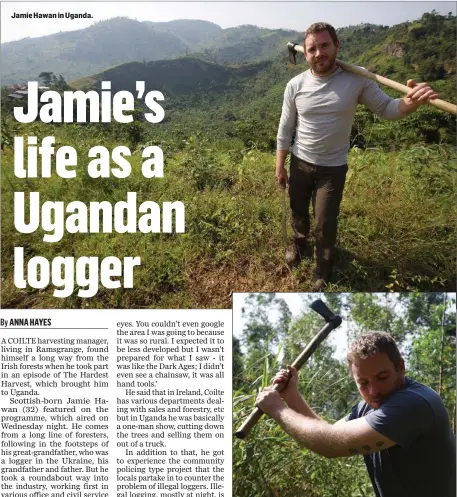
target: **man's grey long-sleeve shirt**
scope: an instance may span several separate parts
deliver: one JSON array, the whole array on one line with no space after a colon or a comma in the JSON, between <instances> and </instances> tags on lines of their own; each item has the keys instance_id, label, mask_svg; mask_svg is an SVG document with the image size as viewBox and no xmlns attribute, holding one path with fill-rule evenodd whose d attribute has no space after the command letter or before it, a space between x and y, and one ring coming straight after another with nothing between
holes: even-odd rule
<instances>
[{"instance_id":1,"label":"man's grey long-sleeve shirt","mask_svg":"<svg viewBox=\"0 0 457 497\"><path fill-rule=\"evenodd\" d=\"M277 138L277 150L288 150L291 144L293 133L296 132L295 140L291 150L295 156L313 164L325 166L340 166L346 164L351 129L358 102L363 104L375 114L387 119L398 119L406 116L399 109L400 99L394 99L385 94L374 81L339 68L328 77L315 77L309 69L290 80L286 87Z\"/></svg>"}]
</instances>

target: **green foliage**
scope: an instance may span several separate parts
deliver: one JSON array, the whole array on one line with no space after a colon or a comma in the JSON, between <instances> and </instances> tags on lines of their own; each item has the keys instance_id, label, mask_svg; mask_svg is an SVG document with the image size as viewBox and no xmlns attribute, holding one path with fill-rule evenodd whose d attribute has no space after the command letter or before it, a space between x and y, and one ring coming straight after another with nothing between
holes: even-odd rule
<instances>
[{"instance_id":1,"label":"green foliage","mask_svg":"<svg viewBox=\"0 0 457 497\"><path fill-rule=\"evenodd\" d=\"M2 205L2 299L5 307L78 307L82 305L94 307L230 307L230 290L266 290L309 291L312 281L313 261L305 258L298 268L290 271L284 263L281 235L281 196L273 177L274 153L245 148L244 143L236 138L213 140L209 131L188 133L185 120L154 127L135 117L133 131L140 130L139 143L129 125L109 124L20 124L2 115L3 164L2 173L3 200ZM349 171L341 211L334 291L357 290L439 290L453 287L455 258L454 173L455 150L444 146L433 147L420 145L396 152L353 149L349 157ZM24 236L15 231L13 220L13 191L41 191L42 200L83 201L106 200L110 202L124 200L128 191L138 191L139 201L181 200L186 205L186 233L181 235L103 234L66 235L59 244L42 243L43 230ZM58 255L141 256L143 264L135 271L135 289L103 291L98 298L84 301L76 297L57 299L52 296L52 288L38 291L16 289L13 284L12 252L14 246L24 246L27 256L42 255L50 259ZM21 180L13 175L12 136L56 136L56 146L71 145L77 150L79 159L78 174L75 180L62 180L54 175L51 179ZM118 145L128 145L135 152L131 158L132 174L122 181L111 178L92 180L85 172L89 159L85 156L90 147L101 144L111 150ZM162 145L165 157L165 177L145 180L140 172L141 150L148 145Z\"/></svg>"},{"instance_id":2,"label":"green foliage","mask_svg":"<svg viewBox=\"0 0 457 497\"><path fill-rule=\"evenodd\" d=\"M452 417L455 410L455 390L456 374L455 370L456 356L455 347L456 343L455 338L456 320L455 315L447 312L449 305L455 305L455 299L450 298L444 293L434 294L413 294L411 300L413 305L409 311L409 318L413 323L417 323L416 331L413 336L412 345L408 357L409 366L415 378L425 383L440 393Z\"/></svg>"},{"instance_id":3,"label":"green foliage","mask_svg":"<svg viewBox=\"0 0 457 497\"><path fill-rule=\"evenodd\" d=\"M186 147L183 149L186 154L186 174L198 192L206 189L223 188L230 188L236 180L236 173L231 164L228 164L225 156L219 153L216 147L212 147L206 138L190 136L186 142Z\"/></svg>"},{"instance_id":4,"label":"green foliage","mask_svg":"<svg viewBox=\"0 0 457 497\"><path fill-rule=\"evenodd\" d=\"M195 47L195 51L201 56L209 60L222 64L232 64L253 63L272 59L283 53L285 47L289 41L296 39L302 34L292 30L276 29L276 30L261 28L251 25L244 25L236 27L222 30L220 34L212 39L210 43L200 43Z\"/></svg>"},{"instance_id":5,"label":"green foliage","mask_svg":"<svg viewBox=\"0 0 457 497\"><path fill-rule=\"evenodd\" d=\"M62 74L67 81L99 72L108 67L132 61L168 59L181 55L201 41L210 40L220 32L221 28L213 23L205 21L189 20L164 23L141 22L126 18L113 18L105 21L97 22L87 28L76 31L62 32L39 38L26 38L1 45L2 67L2 84L26 82L35 78L44 68L57 74Z\"/></svg>"},{"instance_id":6,"label":"green foliage","mask_svg":"<svg viewBox=\"0 0 457 497\"><path fill-rule=\"evenodd\" d=\"M44 85L49 87L50 89L58 91L62 91L69 90L70 88L61 74L57 77L53 72L41 72L38 77L38 78L42 79Z\"/></svg>"},{"instance_id":7,"label":"green foliage","mask_svg":"<svg viewBox=\"0 0 457 497\"><path fill-rule=\"evenodd\" d=\"M344 27L344 28L337 29L337 35L340 40L340 46L341 50L339 56L343 60L354 62L364 53L384 42L389 32L389 27L385 26L370 24L360 24L362 25Z\"/></svg>"},{"instance_id":8,"label":"green foliage","mask_svg":"<svg viewBox=\"0 0 457 497\"><path fill-rule=\"evenodd\" d=\"M106 293L88 305L136 306L229 307L231 289L309 291L314 261L305 258L298 268L291 270L283 263L283 243L281 239L281 197L273 176L276 135L285 84L304 68L288 66L285 56L249 65L230 67L189 55L175 60L132 63L114 67L80 83L98 88L101 79L111 80L113 90L134 89L136 79L149 81L150 89L164 89L165 120L156 126L146 122L141 101L136 102L133 123L19 125L11 119L13 105L19 105L7 97L9 91L2 88L3 204L3 292L6 303L19 302L25 306L40 306L43 301L53 306L81 306L77 298L64 302L51 297L51 291L21 292L12 285L12 246L26 246L29 254L40 253L45 246L46 255L115 253L131 255L133 250L143 254L135 285L138 291ZM348 176L341 209L335 280L329 291L442 290L453 287L455 262L455 118L430 107L423 107L417 112L399 121L381 121L363 108L358 108L351 140ZM138 191L143 200L182 200L186 207L186 234L171 236L112 235L66 236L60 246L42 243L42 232L22 237L13 228L12 191L40 190L45 200L123 200L127 191ZM78 178L70 183L55 177L50 180L21 181L13 175L12 138L17 135L56 136L57 145L73 145L80 158ZM110 150L119 145L129 146L133 153L131 176L122 182L109 178L99 181L90 180L85 173L87 149L103 143ZM383 40L407 44L409 23L389 28L369 25L345 28L339 34L354 56L363 53L361 41L365 35L367 52L378 53ZM166 165L164 178L145 181L140 172L141 153L148 145L162 146ZM120 19L95 25L93 34L104 32L107 40L125 21ZM433 83L443 96L455 92L451 76ZM248 35L273 38L287 33L246 27ZM395 71L409 71L409 64L401 64L401 58L382 54ZM170 253L170 269L158 254L165 247ZM52 66L45 65L46 71L34 71L52 80ZM201 35L210 38L214 25ZM447 17L444 23L455 22L455 18ZM225 47L233 41L229 35ZM168 24L153 27L165 29Z\"/></svg>"},{"instance_id":9,"label":"green foliage","mask_svg":"<svg viewBox=\"0 0 457 497\"><path fill-rule=\"evenodd\" d=\"M244 383L243 376L244 367L243 364L243 354L241 350L240 340L234 335L232 337L232 374L234 389L236 390Z\"/></svg>"},{"instance_id":10,"label":"green foliage","mask_svg":"<svg viewBox=\"0 0 457 497\"><path fill-rule=\"evenodd\" d=\"M246 441L235 441L233 449L233 495L237 497L273 497L277 496L292 497L299 495L304 495L312 497L333 497L337 495L356 497L367 497L372 495L371 486L366 475L366 471L362 460L354 458L349 461L341 460L327 460L299 447L278 428L267 422L263 422Z\"/></svg>"},{"instance_id":11,"label":"green foliage","mask_svg":"<svg viewBox=\"0 0 457 497\"><path fill-rule=\"evenodd\" d=\"M276 346L281 336L276 328L271 325L269 318L269 312L276 308L280 310L282 315L280 320L283 329L287 329L287 324L290 318L290 312L284 302L280 299L276 298L274 293L268 294L252 295L246 300L251 309L246 316L249 320L249 323L243 333L243 343L247 350L245 362L245 368L249 371L255 371L254 376L250 378L253 382L260 376L262 376L264 385L271 381L269 367L264 367L268 362L268 358L275 358L271 353L272 347Z\"/></svg>"},{"instance_id":12,"label":"green foliage","mask_svg":"<svg viewBox=\"0 0 457 497\"><path fill-rule=\"evenodd\" d=\"M234 136L242 140L243 144L248 148L256 148L263 151L268 151L275 150L276 146L276 141L272 124L269 126L263 121L252 119L248 119L244 120L236 121L234 128L233 135Z\"/></svg>"},{"instance_id":13,"label":"green foliage","mask_svg":"<svg viewBox=\"0 0 457 497\"><path fill-rule=\"evenodd\" d=\"M444 147L419 147L393 154L371 151L362 152L354 148L349 158L349 170L340 218L340 243L342 260L352 257L352 262L341 269L341 274L351 274L352 286L354 290L357 281L372 281L378 278L390 280L384 287L392 291L419 289L426 290L430 285L438 289L445 283L439 278L440 271L436 268L444 261L441 257L451 256L448 261L454 260L452 225L455 214L450 202L445 209L442 203L445 197L450 201L455 187L453 151ZM449 247L445 250L435 244L437 232L442 234L438 237ZM370 246L370 253L365 252ZM447 278L452 279L450 272Z\"/></svg>"},{"instance_id":14,"label":"green foliage","mask_svg":"<svg viewBox=\"0 0 457 497\"><path fill-rule=\"evenodd\" d=\"M1 120L1 150L5 150L5 147L12 148L14 144L14 138L16 135L18 127L17 123L11 119L9 119L2 111Z\"/></svg>"},{"instance_id":15,"label":"green foliage","mask_svg":"<svg viewBox=\"0 0 457 497\"><path fill-rule=\"evenodd\" d=\"M442 352L440 348L443 322L455 329L455 317L451 311L455 306L455 294L336 294L326 294L327 304L342 316L345 327L334 331L350 343L356 335L369 330L383 330L391 332L400 344L407 364L407 375L437 390L442 365L443 386L441 395L452 420L455 409L455 338L447 334ZM295 496L299 495L332 497L336 495L351 497L366 497L374 495L362 457L329 459L319 456L298 444L271 419L264 416L244 441L235 440L233 451L233 495L240 497ZM304 308L292 317L288 307L285 314L276 311L278 304L287 305L287 296L279 294L251 294L246 297L241 309L234 307L234 313L241 313L245 324L242 332L245 354L236 359L244 364L242 384L238 375L233 401L233 426L234 432L252 409L256 395L260 388L259 378L267 377L270 383L276 371L271 365L280 353L282 365L290 364L323 325L323 320L308 307L314 297L306 294L302 296ZM312 357L300 371L299 390L314 412L331 423L344 417L360 398L355 382L348 374L344 357L337 357L329 338L321 344ZM252 361L253 345L263 350L263 356L271 360Z\"/></svg>"},{"instance_id":16,"label":"green foliage","mask_svg":"<svg viewBox=\"0 0 457 497\"><path fill-rule=\"evenodd\" d=\"M390 28L379 26L368 25L364 27L342 28L340 35L343 41L343 47L342 54L345 59L385 76L402 80L418 78L429 83L437 80L450 79L455 87L456 20L456 16L441 16L435 11L424 13L418 21L403 23ZM445 99L455 99L455 90L451 90L444 95ZM345 50L345 39L350 39L351 43Z\"/></svg>"}]
</instances>

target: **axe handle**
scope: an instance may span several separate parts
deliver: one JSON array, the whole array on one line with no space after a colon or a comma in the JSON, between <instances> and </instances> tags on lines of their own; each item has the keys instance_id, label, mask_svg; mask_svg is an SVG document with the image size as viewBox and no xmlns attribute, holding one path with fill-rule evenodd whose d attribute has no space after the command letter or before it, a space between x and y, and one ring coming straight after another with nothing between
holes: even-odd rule
<instances>
[{"instance_id":1,"label":"axe handle","mask_svg":"<svg viewBox=\"0 0 457 497\"><path fill-rule=\"evenodd\" d=\"M382 76L378 75L360 67L345 63L337 59L337 64L344 70L358 74L380 83L390 87L405 94L406 94L412 89L407 86ZM457 107L456 105L440 99L427 100L429 104L449 113L456 115L457 113Z\"/></svg>"},{"instance_id":2,"label":"axe handle","mask_svg":"<svg viewBox=\"0 0 457 497\"><path fill-rule=\"evenodd\" d=\"M252 429L257 423L264 414L262 410L257 407L256 406L248 417L238 429L235 433L235 436L240 439L243 439L247 437ZM275 384L273 387L277 392L279 389L279 384Z\"/></svg>"},{"instance_id":3,"label":"axe handle","mask_svg":"<svg viewBox=\"0 0 457 497\"><path fill-rule=\"evenodd\" d=\"M338 315L333 320L329 322L320 330L306 347L291 365L293 367L298 370L306 363L313 354L322 341L324 341L331 331L337 327L341 324L341 319Z\"/></svg>"},{"instance_id":4,"label":"axe handle","mask_svg":"<svg viewBox=\"0 0 457 497\"><path fill-rule=\"evenodd\" d=\"M339 316L335 316L331 321L327 323L315 336L299 356L295 360L291 365L298 370L304 365L315 351L321 342L328 336L330 332L341 324L341 319ZM263 411L256 407L235 433L235 436L240 439L244 439L259 420L263 414ZM276 384L273 387L275 391L279 391L285 386L281 384Z\"/></svg>"},{"instance_id":5,"label":"axe handle","mask_svg":"<svg viewBox=\"0 0 457 497\"><path fill-rule=\"evenodd\" d=\"M369 71L361 67L349 64L338 59L336 61L338 66L345 70L365 77L390 87L405 94L409 92L412 89L407 86L397 82ZM427 100L429 104L449 113L456 115L457 113L457 107L456 105L440 99ZM304 53L304 46L298 45L294 45L294 50Z\"/></svg>"}]
</instances>

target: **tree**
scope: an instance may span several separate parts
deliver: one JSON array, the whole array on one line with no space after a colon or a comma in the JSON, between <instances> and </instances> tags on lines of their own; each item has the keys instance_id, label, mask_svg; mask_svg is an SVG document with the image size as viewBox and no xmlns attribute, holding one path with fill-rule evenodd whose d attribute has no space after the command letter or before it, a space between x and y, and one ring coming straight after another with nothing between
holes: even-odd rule
<instances>
[{"instance_id":1,"label":"tree","mask_svg":"<svg viewBox=\"0 0 457 497\"><path fill-rule=\"evenodd\" d=\"M426 384L438 392L447 408L451 419L455 420L456 395L455 391L456 375L455 365L456 361L455 346L455 334L448 333L450 329L455 333L456 323L455 315L451 310L455 303L455 299L450 297L443 293L435 294L417 294L411 296L412 306L409 313L409 319L417 325L416 330L413 335L410 349L407 356L408 362L408 370L413 378Z\"/></svg>"},{"instance_id":2,"label":"tree","mask_svg":"<svg viewBox=\"0 0 457 497\"><path fill-rule=\"evenodd\" d=\"M38 77L42 80L44 85L49 87L54 90L58 91L62 91L69 90L70 88L65 80L60 73L58 77L52 72L41 72Z\"/></svg>"},{"instance_id":3,"label":"tree","mask_svg":"<svg viewBox=\"0 0 457 497\"><path fill-rule=\"evenodd\" d=\"M54 75L53 72L41 72L38 77L41 79L42 79L44 85L46 86L50 86L51 82L52 79Z\"/></svg>"},{"instance_id":4,"label":"tree","mask_svg":"<svg viewBox=\"0 0 457 497\"><path fill-rule=\"evenodd\" d=\"M253 381L263 373L265 362L274 359L277 352L276 347L288 328L291 316L290 311L286 303L281 299L276 297L274 293L269 294L252 294L247 297L246 301L247 305L243 314L247 318L247 323L242 333L242 341L247 350L246 355L245 369L249 378ZM277 322L272 321L270 314L273 310L277 311L279 315Z\"/></svg>"},{"instance_id":5,"label":"tree","mask_svg":"<svg viewBox=\"0 0 457 497\"><path fill-rule=\"evenodd\" d=\"M54 88L59 91L63 91L70 90L70 88L65 80L61 74L59 74L59 76L55 82L54 84Z\"/></svg>"},{"instance_id":6,"label":"tree","mask_svg":"<svg viewBox=\"0 0 457 497\"><path fill-rule=\"evenodd\" d=\"M407 375L440 391L451 418L455 418L455 294L436 293L360 294L342 294L332 293L325 296L328 306L343 317L344 325L334 332L342 334L347 326L347 341L370 330L383 330L392 333L400 345L407 364ZM297 445L271 420L264 418L255 428L247 441L235 442L233 454L234 474L234 494L238 497L268 497L272 496L293 497L304 495L311 497L332 497L336 495L359 496L372 495L371 486L362 459L324 459ZM303 295L303 309L292 317L285 297L276 294L250 294L242 314L247 317L245 346L250 344L251 349L262 348L268 349L266 356L272 356L276 347L282 346L283 361L286 365L302 350L323 324L322 319L308 307L314 296ZM355 383L346 368L345 360L337 358L332 343L328 340L321 344L312 357L300 371L300 391L314 410L325 420L334 421L346 415L351 407L360 399ZM235 424L252 410L253 396L238 394L234 406ZM287 312L281 312L281 306L287 306ZM247 354L242 359L247 364ZM275 347L265 346L274 343Z\"/></svg>"}]
</instances>

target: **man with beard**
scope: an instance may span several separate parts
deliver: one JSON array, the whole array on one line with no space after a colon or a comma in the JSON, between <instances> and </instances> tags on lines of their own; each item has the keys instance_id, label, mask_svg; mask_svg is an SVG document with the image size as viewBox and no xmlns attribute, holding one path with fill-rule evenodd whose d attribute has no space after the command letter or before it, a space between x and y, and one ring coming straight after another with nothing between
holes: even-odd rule
<instances>
[{"instance_id":1,"label":"man with beard","mask_svg":"<svg viewBox=\"0 0 457 497\"><path fill-rule=\"evenodd\" d=\"M289 189L294 239L285 256L287 264L296 264L303 255L310 229L309 206L312 197L315 220L315 248L314 253L316 265L314 291L322 290L331 277L333 255L337 232L337 219L347 171L347 157L351 129L358 102L363 104L376 114L387 119L398 119L406 116L428 101L439 96L425 83L415 84L413 80L407 81L411 91L403 98L393 99L380 90L376 83L362 76L347 72L337 66L336 59L340 45L334 27L325 23L315 23L306 31L304 39L304 53L310 69L293 78L286 86L277 139L276 180L284 189L288 181L288 175L285 168L285 161L295 132L295 139L291 148L290 185Z\"/></svg>"},{"instance_id":2,"label":"man with beard","mask_svg":"<svg viewBox=\"0 0 457 497\"><path fill-rule=\"evenodd\" d=\"M308 405L298 391L298 376L295 369L281 370L275 378L274 383L288 382L286 386L280 393L270 388L259 394L255 405L275 419L280 426L298 442L305 447L328 458L363 455L377 497L455 497L456 479L455 439L452 432L447 411L439 395L427 386L405 376L405 364L394 340L388 333L372 332L360 336L350 347L347 358L348 366L363 399L351 411L349 415L332 425L321 419Z\"/></svg>"}]
</instances>

